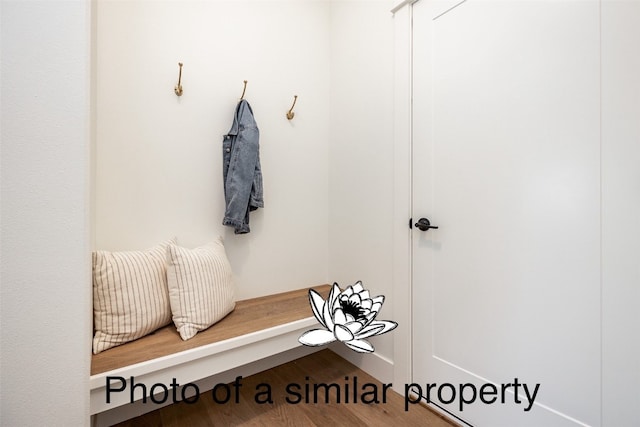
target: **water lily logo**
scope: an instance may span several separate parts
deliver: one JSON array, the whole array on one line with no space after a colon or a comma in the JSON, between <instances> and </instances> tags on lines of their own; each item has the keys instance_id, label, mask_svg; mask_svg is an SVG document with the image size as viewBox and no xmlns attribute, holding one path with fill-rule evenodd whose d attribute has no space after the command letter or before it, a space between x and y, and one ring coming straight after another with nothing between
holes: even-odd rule
<instances>
[{"instance_id":1,"label":"water lily logo","mask_svg":"<svg viewBox=\"0 0 640 427\"><path fill-rule=\"evenodd\" d=\"M364 338L384 334L398 327L396 322L384 320L380 321L374 320L386 298L382 295L371 298L369 291L363 288L362 284L360 281L342 291L335 282L326 301L314 290L309 290L309 299L314 316L324 328L309 330L299 337L299 343L309 346L321 346L336 341L342 342L353 350L362 353L369 353L374 352L374 346Z\"/></svg>"}]
</instances>

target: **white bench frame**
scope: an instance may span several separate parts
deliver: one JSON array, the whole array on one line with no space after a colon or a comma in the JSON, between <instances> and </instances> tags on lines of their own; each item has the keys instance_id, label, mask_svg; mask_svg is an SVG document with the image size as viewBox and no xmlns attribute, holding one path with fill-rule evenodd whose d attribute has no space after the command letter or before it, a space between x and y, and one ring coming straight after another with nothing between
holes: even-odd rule
<instances>
[{"instance_id":1,"label":"white bench frame","mask_svg":"<svg viewBox=\"0 0 640 427\"><path fill-rule=\"evenodd\" d=\"M160 383L169 387L174 378L181 385L192 383L289 350L303 346L297 341L300 335L318 324L314 316L302 319L242 335L139 363L90 376L90 410L93 425L97 425L96 414L130 404L130 391L128 387L122 392L110 394L110 404L106 403L106 393L107 377L123 377L128 381L132 375L136 384L145 384L148 392L153 384ZM135 402L143 398L141 388L136 388L134 396ZM153 410L162 406L154 406L151 402L149 410Z\"/></svg>"}]
</instances>

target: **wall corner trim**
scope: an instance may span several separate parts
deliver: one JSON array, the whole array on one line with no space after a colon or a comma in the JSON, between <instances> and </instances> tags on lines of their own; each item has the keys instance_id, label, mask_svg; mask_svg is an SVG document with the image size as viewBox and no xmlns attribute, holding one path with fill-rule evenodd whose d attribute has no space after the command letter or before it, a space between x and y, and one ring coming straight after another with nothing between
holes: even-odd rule
<instances>
[{"instance_id":1,"label":"wall corner trim","mask_svg":"<svg viewBox=\"0 0 640 427\"><path fill-rule=\"evenodd\" d=\"M404 7L408 5L411 5L415 3L420 0L403 0L403 1L390 10L392 14L394 14L398 11Z\"/></svg>"}]
</instances>

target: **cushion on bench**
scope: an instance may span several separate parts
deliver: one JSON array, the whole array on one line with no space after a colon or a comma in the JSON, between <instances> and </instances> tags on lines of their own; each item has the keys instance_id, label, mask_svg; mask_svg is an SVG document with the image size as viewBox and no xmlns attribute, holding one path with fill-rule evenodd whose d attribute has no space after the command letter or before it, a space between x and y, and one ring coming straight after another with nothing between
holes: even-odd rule
<instances>
[{"instance_id":1,"label":"cushion on bench","mask_svg":"<svg viewBox=\"0 0 640 427\"><path fill-rule=\"evenodd\" d=\"M178 332L184 341L195 336L198 332L206 329L224 317L233 310L235 302L235 288L232 269L227 257L221 236L217 239L203 246L193 249L184 248L172 243L167 250L167 280L173 321Z\"/></svg>"},{"instance_id":2,"label":"cushion on bench","mask_svg":"<svg viewBox=\"0 0 640 427\"><path fill-rule=\"evenodd\" d=\"M176 239L172 239L149 249L141 251L124 251L120 252L96 251L92 254L94 315L94 326L93 353L98 353L105 350L139 338L171 322L171 312L167 284L165 260L167 247Z\"/></svg>"}]
</instances>

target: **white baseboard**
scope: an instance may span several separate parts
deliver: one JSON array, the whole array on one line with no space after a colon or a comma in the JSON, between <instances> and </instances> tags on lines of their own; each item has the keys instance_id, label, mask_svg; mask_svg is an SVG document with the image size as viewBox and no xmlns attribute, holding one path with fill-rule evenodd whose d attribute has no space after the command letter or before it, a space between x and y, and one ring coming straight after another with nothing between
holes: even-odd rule
<instances>
[{"instance_id":1,"label":"white baseboard","mask_svg":"<svg viewBox=\"0 0 640 427\"><path fill-rule=\"evenodd\" d=\"M341 343L333 343L328 347L334 352L355 365L384 384L388 384L393 382L394 374L394 365L392 361L375 353L359 353L350 349Z\"/></svg>"}]
</instances>

